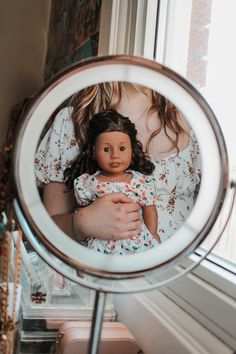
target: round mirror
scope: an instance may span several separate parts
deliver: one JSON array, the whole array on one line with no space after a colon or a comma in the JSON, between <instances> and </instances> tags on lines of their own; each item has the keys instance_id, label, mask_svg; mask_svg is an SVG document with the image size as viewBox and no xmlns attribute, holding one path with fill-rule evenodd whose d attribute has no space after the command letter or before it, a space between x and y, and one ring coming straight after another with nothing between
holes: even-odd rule
<instances>
[{"instance_id":1,"label":"round mirror","mask_svg":"<svg viewBox=\"0 0 236 354\"><path fill-rule=\"evenodd\" d=\"M67 70L41 91L28 112L20 129L15 147L14 164L14 177L19 204L18 215L22 213L22 226L25 222L23 216L27 220L29 231L34 236L56 256L68 264L88 274L102 278L117 279L133 278L143 276L156 269L163 270L175 264L185 256L190 254L204 239L211 229L219 213L224 199L228 181L228 169L227 154L223 138L215 116L202 96L183 78L171 70L155 62L140 58L125 56L110 56L97 58L80 63ZM201 168L201 180L195 203L184 221L174 234L156 247L135 254L115 255L102 254L83 246L66 235L53 221L43 204L37 187L34 167L36 151L42 134L49 119L58 107L77 92L96 84L105 82L115 82L130 83L153 91L169 100L181 113L196 138L199 148ZM156 185L157 200L160 193L158 181ZM82 277L79 282L83 283ZM158 164L154 167L158 169ZM91 283L91 287L96 286Z\"/></svg>"}]
</instances>

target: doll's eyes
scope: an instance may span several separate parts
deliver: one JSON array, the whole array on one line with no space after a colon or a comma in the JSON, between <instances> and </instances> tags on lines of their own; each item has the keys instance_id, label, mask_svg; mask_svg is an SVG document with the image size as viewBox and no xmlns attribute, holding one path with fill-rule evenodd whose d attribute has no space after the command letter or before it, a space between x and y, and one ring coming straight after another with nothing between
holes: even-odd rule
<instances>
[{"instance_id":1,"label":"doll's eyes","mask_svg":"<svg viewBox=\"0 0 236 354\"><path fill-rule=\"evenodd\" d=\"M111 150L111 148L109 147L104 147L104 152L110 152ZM121 151L125 151L126 149L126 147L124 146L120 146L119 150Z\"/></svg>"}]
</instances>

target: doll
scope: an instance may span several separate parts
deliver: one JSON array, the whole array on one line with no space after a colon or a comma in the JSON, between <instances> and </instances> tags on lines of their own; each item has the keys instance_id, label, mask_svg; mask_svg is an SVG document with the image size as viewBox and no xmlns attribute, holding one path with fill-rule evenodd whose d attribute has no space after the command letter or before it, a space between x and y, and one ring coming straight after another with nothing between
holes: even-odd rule
<instances>
[{"instance_id":1,"label":"doll","mask_svg":"<svg viewBox=\"0 0 236 354\"><path fill-rule=\"evenodd\" d=\"M157 210L155 204L156 195L155 180L152 174L155 167L148 157L143 151L142 145L137 139L137 131L134 124L128 118L123 116L114 110L108 110L94 115L90 121L87 133L86 142L82 147L80 154L69 170L65 173L67 186L73 181L75 195L79 208L81 208L88 205L98 198L108 193L121 192L123 193L141 206L142 214L142 220L139 234L135 237L129 238L125 240L99 240L93 237L88 237L84 240L77 240L82 244L87 247L102 253L113 255L135 254L156 247L160 243L160 239L157 233Z\"/></svg>"}]
</instances>

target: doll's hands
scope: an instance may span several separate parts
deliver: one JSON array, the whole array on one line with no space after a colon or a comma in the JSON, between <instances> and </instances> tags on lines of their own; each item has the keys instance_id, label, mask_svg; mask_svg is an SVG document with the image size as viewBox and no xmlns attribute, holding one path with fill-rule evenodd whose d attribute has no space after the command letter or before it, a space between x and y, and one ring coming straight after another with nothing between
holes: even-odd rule
<instances>
[{"instance_id":1,"label":"doll's hands","mask_svg":"<svg viewBox=\"0 0 236 354\"><path fill-rule=\"evenodd\" d=\"M88 206L80 209L78 213L74 216L76 224L77 230L82 234L84 238L92 236L104 240L118 240L130 238L136 236L140 231L140 226L141 222L140 217L140 206L122 193L112 193L110 194L104 195Z\"/></svg>"}]
</instances>

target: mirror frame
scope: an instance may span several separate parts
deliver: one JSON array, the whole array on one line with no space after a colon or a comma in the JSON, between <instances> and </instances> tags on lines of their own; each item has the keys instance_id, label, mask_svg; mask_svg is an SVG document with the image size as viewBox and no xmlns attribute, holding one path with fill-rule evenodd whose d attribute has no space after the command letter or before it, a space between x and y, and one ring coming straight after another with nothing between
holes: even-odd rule
<instances>
[{"instance_id":1,"label":"mirror frame","mask_svg":"<svg viewBox=\"0 0 236 354\"><path fill-rule=\"evenodd\" d=\"M68 264L89 274L104 278L115 279L144 276L155 269L163 269L174 265L184 257L192 253L206 237L214 225L222 206L228 184L228 163L227 152L223 136L216 118L206 101L194 87L182 77L170 69L153 61L137 57L136 56L109 56L90 59L72 66L59 75L40 92L27 114L20 128L15 146L13 163L14 179L18 201L23 214L32 231L51 252ZM98 254L78 244L61 231L51 218L42 203L35 183L34 164L34 157L41 132L50 116L59 105L77 91L94 84L104 82L104 77L109 81L125 81L144 86L158 92L172 101L183 114L193 129L198 141L200 148L202 167L202 177L199 193L195 204L188 218L172 238L167 240L156 249L134 255L113 256Z\"/></svg>"}]
</instances>

